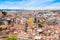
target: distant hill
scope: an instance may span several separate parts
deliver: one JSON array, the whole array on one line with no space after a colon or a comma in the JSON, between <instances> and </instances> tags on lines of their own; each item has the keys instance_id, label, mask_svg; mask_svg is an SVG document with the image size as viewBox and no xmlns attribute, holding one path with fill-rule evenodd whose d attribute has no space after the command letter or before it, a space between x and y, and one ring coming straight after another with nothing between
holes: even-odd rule
<instances>
[{"instance_id":1,"label":"distant hill","mask_svg":"<svg viewBox=\"0 0 60 40\"><path fill-rule=\"evenodd\" d=\"M15 12L18 11L16 12L21 11L25 11L27 10L17 9L0 9L0 11L9 12L7 11L13 12Z\"/></svg>"},{"instance_id":2,"label":"distant hill","mask_svg":"<svg viewBox=\"0 0 60 40\"><path fill-rule=\"evenodd\" d=\"M30 11L56 11L56 12L60 11L60 10L31 10L19 9L0 9L0 11L9 12L19 12Z\"/></svg>"}]
</instances>

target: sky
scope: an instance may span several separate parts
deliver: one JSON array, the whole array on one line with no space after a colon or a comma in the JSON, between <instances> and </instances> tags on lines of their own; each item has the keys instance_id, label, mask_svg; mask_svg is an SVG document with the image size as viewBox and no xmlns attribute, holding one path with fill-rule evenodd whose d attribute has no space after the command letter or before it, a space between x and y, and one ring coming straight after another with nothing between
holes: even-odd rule
<instances>
[{"instance_id":1,"label":"sky","mask_svg":"<svg viewBox=\"0 0 60 40\"><path fill-rule=\"evenodd\" d=\"M51 10L55 9L53 10L59 10L60 8L60 0L0 0L0 9L20 9L33 10L40 10L49 9L47 10L53 9Z\"/></svg>"}]
</instances>

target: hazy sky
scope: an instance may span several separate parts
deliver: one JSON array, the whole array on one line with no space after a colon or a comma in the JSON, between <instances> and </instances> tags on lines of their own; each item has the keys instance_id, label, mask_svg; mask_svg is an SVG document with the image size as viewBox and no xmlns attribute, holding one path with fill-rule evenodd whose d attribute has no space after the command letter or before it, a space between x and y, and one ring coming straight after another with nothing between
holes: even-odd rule
<instances>
[{"instance_id":1,"label":"hazy sky","mask_svg":"<svg viewBox=\"0 0 60 40\"><path fill-rule=\"evenodd\" d=\"M28 9L33 10L38 9L36 10L43 9L60 9L60 0L0 0L0 9Z\"/></svg>"}]
</instances>

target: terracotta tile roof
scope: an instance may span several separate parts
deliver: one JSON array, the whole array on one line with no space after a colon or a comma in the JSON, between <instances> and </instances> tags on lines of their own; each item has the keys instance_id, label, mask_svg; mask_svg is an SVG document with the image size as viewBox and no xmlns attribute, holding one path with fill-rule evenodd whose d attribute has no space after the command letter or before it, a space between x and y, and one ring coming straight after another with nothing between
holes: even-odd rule
<instances>
[{"instance_id":1,"label":"terracotta tile roof","mask_svg":"<svg viewBox=\"0 0 60 40\"><path fill-rule=\"evenodd\" d=\"M14 27L16 30L24 30L25 26L24 24L15 24Z\"/></svg>"},{"instance_id":2,"label":"terracotta tile roof","mask_svg":"<svg viewBox=\"0 0 60 40\"><path fill-rule=\"evenodd\" d=\"M56 33L60 35L60 29L58 29L57 28Z\"/></svg>"},{"instance_id":3,"label":"terracotta tile roof","mask_svg":"<svg viewBox=\"0 0 60 40\"><path fill-rule=\"evenodd\" d=\"M29 37L31 35L29 34L20 33L19 32L18 37Z\"/></svg>"}]
</instances>

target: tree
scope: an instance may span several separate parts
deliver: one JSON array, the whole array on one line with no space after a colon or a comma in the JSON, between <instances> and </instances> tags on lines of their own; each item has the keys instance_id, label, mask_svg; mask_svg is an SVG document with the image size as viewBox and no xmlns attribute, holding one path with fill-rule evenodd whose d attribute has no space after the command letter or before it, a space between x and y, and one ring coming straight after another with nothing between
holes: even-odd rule
<instances>
[{"instance_id":1,"label":"tree","mask_svg":"<svg viewBox=\"0 0 60 40\"><path fill-rule=\"evenodd\" d=\"M0 26L3 25L5 25L1 22L0 21Z\"/></svg>"},{"instance_id":2,"label":"tree","mask_svg":"<svg viewBox=\"0 0 60 40\"><path fill-rule=\"evenodd\" d=\"M40 22L38 25L39 28L42 28L43 26Z\"/></svg>"},{"instance_id":3,"label":"tree","mask_svg":"<svg viewBox=\"0 0 60 40\"><path fill-rule=\"evenodd\" d=\"M32 27L31 29L33 30L36 29Z\"/></svg>"},{"instance_id":4,"label":"tree","mask_svg":"<svg viewBox=\"0 0 60 40\"><path fill-rule=\"evenodd\" d=\"M0 27L0 31L8 29L6 28Z\"/></svg>"},{"instance_id":5,"label":"tree","mask_svg":"<svg viewBox=\"0 0 60 40\"><path fill-rule=\"evenodd\" d=\"M19 39L15 36L10 36L12 37L8 37L7 40L17 40Z\"/></svg>"},{"instance_id":6,"label":"tree","mask_svg":"<svg viewBox=\"0 0 60 40\"><path fill-rule=\"evenodd\" d=\"M35 19L34 23L36 23L37 20L35 16L34 21Z\"/></svg>"},{"instance_id":7,"label":"tree","mask_svg":"<svg viewBox=\"0 0 60 40\"><path fill-rule=\"evenodd\" d=\"M0 29L1 32L3 30L1 26Z\"/></svg>"},{"instance_id":8,"label":"tree","mask_svg":"<svg viewBox=\"0 0 60 40\"><path fill-rule=\"evenodd\" d=\"M7 12L2 12L2 13L5 17L7 14Z\"/></svg>"}]
</instances>

